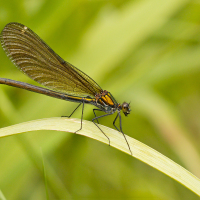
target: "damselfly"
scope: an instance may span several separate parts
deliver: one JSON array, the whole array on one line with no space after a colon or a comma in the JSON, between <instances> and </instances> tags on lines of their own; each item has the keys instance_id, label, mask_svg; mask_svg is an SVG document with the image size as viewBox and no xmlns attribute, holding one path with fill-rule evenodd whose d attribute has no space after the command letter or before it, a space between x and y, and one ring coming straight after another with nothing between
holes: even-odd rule
<instances>
[{"instance_id":1,"label":"damselfly","mask_svg":"<svg viewBox=\"0 0 200 200\"><path fill-rule=\"evenodd\" d=\"M127 116L130 112L130 104L125 102L120 105L115 99L109 91L104 90L91 78L83 72L64 60L57 54L36 34L26 26L19 23L8 23L2 31L0 39L2 46L7 55L16 66L25 74L29 76L29 77L47 88L39 87L26 83L4 78L0 78L0 84L4 84L20 88L34 92L57 98L78 103L79 104L69 117L71 117L77 108L82 104L81 128L75 132L82 130L82 123L84 107L85 104L90 104L97 107L99 109L92 109L95 116L92 121L107 138L110 146L110 139L101 129L98 125L98 119L112 114L117 113L113 123L116 129L122 133L124 137L129 149L132 154L129 144L122 130L120 110ZM96 115L96 111L104 111L106 114L99 116ZM119 128L114 124L119 117Z\"/></svg>"}]
</instances>

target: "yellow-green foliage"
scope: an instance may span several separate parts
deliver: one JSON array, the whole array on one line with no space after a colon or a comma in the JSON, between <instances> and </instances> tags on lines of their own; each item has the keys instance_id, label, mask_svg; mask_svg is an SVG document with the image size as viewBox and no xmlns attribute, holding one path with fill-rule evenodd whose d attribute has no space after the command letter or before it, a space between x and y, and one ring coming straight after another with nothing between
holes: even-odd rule
<instances>
[{"instance_id":1,"label":"yellow-green foliage","mask_svg":"<svg viewBox=\"0 0 200 200\"><path fill-rule=\"evenodd\" d=\"M182 166L200 178L200 62L200 1L174 0L163 1L157 0L139 0L135 1L113 0L63 0L59 1L31 0L13 0L11 1L2 1L0 7L0 30L8 23L16 21L26 25L36 32L40 37L62 57L89 75L104 89L109 90L120 103L124 101L131 102L131 115L122 119L124 133L155 149ZM35 131L0 139L0 198L23 200L48 199L156 199L198 199L198 196L172 179L147 165L111 147L85 137L64 132L44 131ZM73 103L63 101L6 86L0 85L0 128L26 121L51 117L57 117L70 114L77 105ZM2 49L0 49L0 77L13 79L36 84L16 69L6 56ZM91 120L93 117L92 106L85 106L84 119ZM114 116L100 120L101 124L111 127ZM82 110L78 110L73 117L80 118ZM96 132L102 134L97 128Z\"/></svg>"}]
</instances>

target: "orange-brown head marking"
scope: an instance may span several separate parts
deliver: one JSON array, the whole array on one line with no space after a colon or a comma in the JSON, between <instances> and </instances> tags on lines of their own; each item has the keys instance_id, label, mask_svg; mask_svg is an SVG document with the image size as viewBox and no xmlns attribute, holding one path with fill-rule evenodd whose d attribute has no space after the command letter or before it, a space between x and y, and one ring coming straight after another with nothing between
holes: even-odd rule
<instances>
[{"instance_id":1,"label":"orange-brown head marking","mask_svg":"<svg viewBox=\"0 0 200 200\"><path fill-rule=\"evenodd\" d=\"M130 104L125 102L121 105L121 107L122 111L126 117L129 113L130 115L130 110L131 112L130 108Z\"/></svg>"}]
</instances>

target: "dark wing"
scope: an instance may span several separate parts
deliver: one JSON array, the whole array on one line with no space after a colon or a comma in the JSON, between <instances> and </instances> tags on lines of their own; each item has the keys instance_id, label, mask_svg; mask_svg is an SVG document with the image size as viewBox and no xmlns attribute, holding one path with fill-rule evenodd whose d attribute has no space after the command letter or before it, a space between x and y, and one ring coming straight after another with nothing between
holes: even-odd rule
<instances>
[{"instance_id":1,"label":"dark wing","mask_svg":"<svg viewBox=\"0 0 200 200\"><path fill-rule=\"evenodd\" d=\"M37 82L49 88L63 93L72 95L77 96L87 96L94 97L96 93L100 93L102 90L98 84L92 79L74 66L69 63L65 61L50 48L45 42L40 39L38 35L34 33L31 29L21 24L17 23L10 23L6 25L1 34L1 43L3 48L7 55L18 68L31 78Z\"/></svg>"}]
</instances>

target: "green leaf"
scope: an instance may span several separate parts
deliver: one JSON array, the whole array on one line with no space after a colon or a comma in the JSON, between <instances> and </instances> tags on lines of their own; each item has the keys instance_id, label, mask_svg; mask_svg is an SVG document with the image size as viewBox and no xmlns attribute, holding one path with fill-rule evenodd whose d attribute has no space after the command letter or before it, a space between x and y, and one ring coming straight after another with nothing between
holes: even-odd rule
<instances>
[{"instance_id":1,"label":"green leaf","mask_svg":"<svg viewBox=\"0 0 200 200\"><path fill-rule=\"evenodd\" d=\"M179 165L160 153L146 145L128 136L126 136L129 144L132 151L132 156L151 166L167 175L180 183L195 193L200 196L200 180L195 176L191 173ZM26 132L40 130L52 130L68 132L74 133L76 131L80 128L81 121L77 119L71 118L70 119L66 118L49 118L47 119L43 119L26 122L14 125L0 129L0 137L9 136ZM100 125L99 126L110 139L110 146L114 147L130 155L130 152L122 134L119 132L110 128ZM92 122L83 120L83 129L77 133L77 134L89 137L104 143L108 145L108 140L96 127Z\"/></svg>"}]
</instances>

